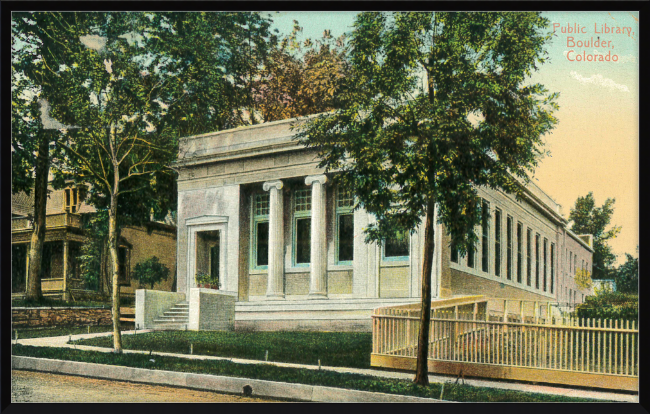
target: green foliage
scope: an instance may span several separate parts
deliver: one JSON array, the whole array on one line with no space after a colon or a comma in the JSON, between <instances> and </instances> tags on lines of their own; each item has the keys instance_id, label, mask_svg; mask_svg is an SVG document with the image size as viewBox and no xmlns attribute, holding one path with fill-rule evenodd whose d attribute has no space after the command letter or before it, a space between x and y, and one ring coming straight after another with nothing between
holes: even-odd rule
<instances>
[{"instance_id":1,"label":"green foliage","mask_svg":"<svg viewBox=\"0 0 650 414\"><path fill-rule=\"evenodd\" d=\"M106 257L105 250L108 239L108 212L104 209L96 212L83 215L83 225L84 231L87 236L81 245L80 254L77 259L80 264L80 276L84 283L86 289L97 291L101 285L102 269L103 263Z\"/></svg>"},{"instance_id":2,"label":"green foliage","mask_svg":"<svg viewBox=\"0 0 650 414\"><path fill-rule=\"evenodd\" d=\"M302 29L295 19L292 33L273 45L260 73L260 77L254 84L255 115L265 122L319 113L339 107L337 96L344 86L349 70L344 34L335 40L327 29L320 40L313 41L309 39L300 42L297 38Z\"/></svg>"},{"instance_id":3,"label":"green foliage","mask_svg":"<svg viewBox=\"0 0 650 414\"><path fill-rule=\"evenodd\" d=\"M434 383L427 387L416 385L406 380L383 378L366 375L319 370L288 368L265 364L242 364L221 360L196 360L156 355L152 363L148 354L119 354L71 349L26 346L12 344L12 355L77 361L139 368L185 372L275 381L300 384L316 385L366 391L406 395L438 399L440 395L442 383ZM444 399L449 401L486 402L576 402L593 400L555 395L549 395L445 383Z\"/></svg>"},{"instance_id":4,"label":"green foliage","mask_svg":"<svg viewBox=\"0 0 650 414\"><path fill-rule=\"evenodd\" d=\"M616 287L617 291L624 293L638 294L639 275L638 258L626 253L626 262L618 267L616 270L615 277ZM638 246L637 248L637 255L638 253Z\"/></svg>"},{"instance_id":5,"label":"green foliage","mask_svg":"<svg viewBox=\"0 0 650 414\"><path fill-rule=\"evenodd\" d=\"M592 280L590 272L586 270L581 269L577 269L574 277L577 287L581 289L590 289L592 286Z\"/></svg>"},{"instance_id":6,"label":"green foliage","mask_svg":"<svg viewBox=\"0 0 650 414\"><path fill-rule=\"evenodd\" d=\"M615 238L621 231L621 226L614 226L608 230L605 229L609 225L614 209L615 199L611 198L607 199L601 207L596 207L593 193L589 192L586 196L577 198L575 205L570 211L569 220L573 222L571 229L575 234L589 234L593 235L594 250L593 259L593 279L605 279L609 278L612 266L616 258L607 242Z\"/></svg>"},{"instance_id":7,"label":"green foliage","mask_svg":"<svg viewBox=\"0 0 650 414\"><path fill-rule=\"evenodd\" d=\"M638 320L638 296L634 294L620 292L602 291L597 294L598 295L585 297L585 303L577 305L575 313L578 318L601 318L619 320L617 319L630 320Z\"/></svg>"},{"instance_id":8,"label":"green foliage","mask_svg":"<svg viewBox=\"0 0 650 414\"><path fill-rule=\"evenodd\" d=\"M359 204L378 219L366 230L367 240L380 241L399 230L412 232L419 224L431 201L437 204L438 221L443 223L462 254L478 240L473 230L480 222L479 199L476 188L482 186L501 189L519 195L522 190L520 183L535 166L542 153L542 136L555 126L556 94L550 94L542 85L525 83L533 70L547 59L543 44L550 39L549 22L538 13L491 12L487 13L380 13L370 12L357 15L350 43L350 76L337 98L341 109L311 119L302 125L299 136L304 144L317 150L327 171L341 171L336 180L354 188Z\"/></svg>"},{"instance_id":9,"label":"green foliage","mask_svg":"<svg viewBox=\"0 0 650 414\"><path fill-rule=\"evenodd\" d=\"M146 260L137 264L134 269L133 276L134 279L139 281L141 285L150 285L153 290L154 284L167 279L169 275L170 271L164 264L160 263L158 257L154 256Z\"/></svg>"},{"instance_id":10,"label":"green foliage","mask_svg":"<svg viewBox=\"0 0 650 414\"><path fill-rule=\"evenodd\" d=\"M202 272L198 272L196 275L196 282L199 284L211 284L218 285L219 279L218 281L218 277L216 278L212 278L212 276L208 273Z\"/></svg>"}]
</instances>

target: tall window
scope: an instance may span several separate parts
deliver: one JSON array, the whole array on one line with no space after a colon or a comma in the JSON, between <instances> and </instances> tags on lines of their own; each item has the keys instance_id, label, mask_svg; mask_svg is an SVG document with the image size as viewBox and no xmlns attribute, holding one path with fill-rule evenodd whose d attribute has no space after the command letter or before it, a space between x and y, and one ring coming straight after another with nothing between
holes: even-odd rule
<instances>
[{"instance_id":1,"label":"tall window","mask_svg":"<svg viewBox=\"0 0 650 414\"><path fill-rule=\"evenodd\" d=\"M311 189L299 189L294 192L294 236L293 240L294 256L294 264L298 266L307 266L310 262L311 221Z\"/></svg>"},{"instance_id":2,"label":"tall window","mask_svg":"<svg viewBox=\"0 0 650 414\"><path fill-rule=\"evenodd\" d=\"M554 288L555 266L555 247L554 243L551 243L550 258L551 262L550 267L550 293L553 294L554 292Z\"/></svg>"},{"instance_id":3,"label":"tall window","mask_svg":"<svg viewBox=\"0 0 650 414\"><path fill-rule=\"evenodd\" d=\"M495 209L495 227L494 225L495 231L495 276L501 276L501 212L499 209Z\"/></svg>"},{"instance_id":4,"label":"tall window","mask_svg":"<svg viewBox=\"0 0 650 414\"><path fill-rule=\"evenodd\" d=\"M118 247L118 271L119 269L118 281L120 284L124 284L128 285L130 283L129 278L129 268L130 268L129 264L128 249L125 247Z\"/></svg>"},{"instance_id":5,"label":"tall window","mask_svg":"<svg viewBox=\"0 0 650 414\"><path fill-rule=\"evenodd\" d=\"M336 235L337 233L336 246L337 262L341 264L351 264L353 259L354 248L353 248L354 230L353 210L354 204L354 197L351 191L338 186L337 190L336 211Z\"/></svg>"},{"instance_id":6,"label":"tall window","mask_svg":"<svg viewBox=\"0 0 650 414\"><path fill-rule=\"evenodd\" d=\"M405 231L397 230L399 231L395 231L394 236L386 239L384 243L384 258L388 260L404 260L408 259L410 249L409 245L410 240L409 233Z\"/></svg>"},{"instance_id":7,"label":"tall window","mask_svg":"<svg viewBox=\"0 0 650 414\"><path fill-rule=\"evenodd\" d=\"M582 260L582 264L581 268L583 272L585 269L585 264L584 260Z\"/></svg>"},{"instance_id":8,"label":"tall window","mask_svg":"<svg viewBox=\"0 0 650 414\"><path fill-rule=\"evenodd\" d=\"M577 255L574 255L573 270L573 274L575 274L577 270Z\"/></svg>"},{"instance_id":9,"label":"tall window","mask_svg":"<svg viewBox=\"0 0 650 414\"><path fill-rule=\"evenodd\" d=\"M531 286L531 279L532 253L531 255L532 232L530 228L528 228L527 231L526 245L527 261L527 286Z\"/></svg>"},{"instance_id":10,"label":"tall window","mask_svg":"<svg viewBox=\"0 0 650 414\"><path fill-rule=\"evenodd\" d=\"M542 288L545 293L547 290L547 247L548 241L545 237L543 243L543 278L542 283L543 281Z\"/></svg>"},{"instance_id":11,"label":"tall window","mask_svg":"<svg viewBox=\"0 0 650 414\"><path fill-rule=\"evenodd\" d=\"M522 284L522 261L523 229L522 223L517 222L517 282Z\"/></svg>"},{"instance_id":12,"label":"tall window","mask_svg":"<svg viewBox=\"0 0 650 414\"><path fill-rule=\"evenodd\" d=\"M473 245L468 248L467 255L467 266L471 268L475 268L475 259L476 251L474 245Z\"/></svg>"},{"instance_id":13,"label":"tall window","mask_svg":"<svg viewBox=\"0 0 650 414\"><path fill-rule=\"evenodd\" d=\"M482 215L482 223L481 221L482 229L482 272L489 272L489 204L486 200L482 200L482 207L481 211Z\"/></svg>"},{"instance_id":14,"label":"tall window","mask_svg":"<svg viewBox=\"0 0 650 414\"><path fill-rule=\"evenodd\" d=\"M450 246L450 258L451 262L456 263L460 262L459 261L459 253L456 244L452 242Z\"/></svg>"},{"instance_id":15,"label":"tall window","mask_svg":"<svg viewBox=\"0 0 650 414\"><path fill-rule=\"evenodd\" d=\"M65 201L64 208L66 212L71 213L76 213L78 209L78 193L77 188L66 188L65 191Z\"/></svg>"},{"instance_id":16,"label":"tall window","mask_svg":"<svg viewBox=\"0 0 650 414\"><path fill-rule=\"evenodd\" d=\"M507 232L507 239L506 244L507 242L506 272L507 280L512 280L512 221L512 217L508 216L507 219L507 224L506 228Z\"/></svg>"},{"instance_id":17,"label":"tall window","mask_svg":"<svg viewBox=\"0 0 650 414\"><path fill-rule=\"evenodd\" d=\"M570 252L569 255L569 274L573 274L572 268L573 260L573 252Z\"/></svg>"},{"instance_id":18,"label":"tall window","mask_svg":"<svg viewBox=\"0 0 650 414\"><path fill-rule=\"evenodd\" d=\"M251 267L255 269L266 269L268 266L269 240L269 224L270 202L270 198L268 193L262 193L253 195L252 210L252 239L251 254Z\"/></svg>"},{"instance_id":19,"label":"tall window","mask_svg":"<svg viewBox=\"0 0 650 414\"><path fill-rule=\"evenodd\" d=\"M536 263L535 270L535 288L538 289L540 288L540 235L536 233L535 240L535 265Z\"/></svg>"}]
</instances>

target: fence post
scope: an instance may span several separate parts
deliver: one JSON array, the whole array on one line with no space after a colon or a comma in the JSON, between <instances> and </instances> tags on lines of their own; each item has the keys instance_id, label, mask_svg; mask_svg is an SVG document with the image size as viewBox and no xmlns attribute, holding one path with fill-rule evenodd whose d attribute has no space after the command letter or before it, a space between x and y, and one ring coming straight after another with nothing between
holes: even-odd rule
<instances>
[{"instance_id":1,"label":"fence post","mask_svg":"<svg viewBox=\"0 0 650 414\"><path fill-rule=\"evenodd\" d=\"M524 308L525 310L524 302L525 304L524 300L520 300L520 313L521 323L525 323L525 315Z\"/></svg>"},{"instance_id":2,"label":"fence post","mask_svg":"<svg viewBox=\"0 0 650 414\"><path fill-rule=\"evenodd\" d=\"M508 312L507 308L508 304L508 300L506 298L504 301L504 302L503 322L508 322L507 316L508 318Z\"/></svg>"},{"instance_id":3,"label":"fence post","mask_svg":"<svg viewBox=\"0 0 650 414\"><path fill-rule=\"evenodd\" d=\"M534 303L535 308L534 311L534 323L537 324L538 324L539 314L539 303L540 302L536 301Z\"/></svg>"},{"instance_id":4,"label":"fence post","mask_svg":"<svg viewBox=\"0 0 650 414\"><path fill-rule=\"evenodd\" d=\"M452 331L452 336L451 340L453 349L452 359L456 361L457 355L457 346L458 324L458 306L454 306L454 322L453 320L454 327Z\"/></svg>"}]
</instances>

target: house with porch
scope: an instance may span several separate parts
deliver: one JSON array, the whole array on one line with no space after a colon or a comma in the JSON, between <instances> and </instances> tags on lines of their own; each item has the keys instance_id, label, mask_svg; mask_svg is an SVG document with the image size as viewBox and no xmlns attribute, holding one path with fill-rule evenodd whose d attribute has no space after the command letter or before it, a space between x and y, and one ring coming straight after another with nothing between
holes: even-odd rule
<instances>
[{"instance_id":1,"label":"house with porch","mask_svg":"<svg viewBox=\"0 0 650 414\"><path fill-rule=\"evenodd\" d=\"M81 277L78 257L81 253L81 245L87 237L94 237L84 231L82 216L96 212L94 207L83 202L82 189L73 186L56 190L49 186L49 194L46 210L46 228L41 271L41 288L44 296L69 300L97 299L108 294L108 290L111 283L109 272L109 254L101 258L102 265L100 282L96 289L90 289ZM131 278L134 267L139 263L155 255L170 269L172 276L156 285L156 289L168 291L173 288L176 259L176 229L174 223L164 223L152 222L143 227L128 226L122 229L118 250L120 266L120 287L122 296L133 298L139 283ZM34 201L32 192L30 196L24 193L12 194L12 297L23 297L26 290L29 259L29 250L33 228Z\"/></svg>"},{"instance_id":2,"label":"house with porch","mask_svg":"<svg viewBox=\"0 0 650 414\"><path fill-rule=\"evenodd\" d=\"M419 302L425 224L412 234L399 234L379 245L365 242L364 230L375 218L361 209L354 209L354 192L333 184L332 176L319 168L317 154L294 139L296 131L291 129L292 119L183 138L174 168L178 170L178 267L177 300L187 302L192 314L191 292L197 289L196 275L207 273L219 278L219 291L235 299L234 325L236 329L267 330L302 329L339 330L371 330L371 311L377 307ZM569 230L560 206L534 183L528 183L522 201L509 194L485 188L477 188L487 213L476 230L481 240L476 250L463 257L453 250L443 225L435 225L435 258L432 271L432 297L438 299L468 295L552 302L567 307L581 302L591 291L576 285L574 275L580 268L591 272L593 248L590 236L575 235Z\"/></svg>"}]
</instances>

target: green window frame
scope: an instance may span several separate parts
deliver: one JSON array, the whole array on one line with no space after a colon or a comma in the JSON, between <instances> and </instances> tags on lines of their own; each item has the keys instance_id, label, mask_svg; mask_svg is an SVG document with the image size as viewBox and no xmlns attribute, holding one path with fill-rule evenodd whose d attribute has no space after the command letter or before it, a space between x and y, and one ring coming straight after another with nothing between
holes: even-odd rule
<instances>
[{"instance_id":1,"label":"green window frame","mask_svg":"<svg viewBox=\"0 0 650 414\"><path fill-rule=\"evenodd\" d=\"M522 252L523 238L523 225L520 221L517 224L517 283L523 283L522 276L522 262L523 256Z\"/></svg>"},{"instance_id":2,"label":"green window frame","mask_svg":"<svg viewBox=\"0 0 650 414\"><path fill-rule=\"evenodd\" d=\"M382 260L387 261L408 261L410 256L410 234L406 231L396 229L394 237L385 239L382 248ZM389 254L387 256L387 250Z\"/></svg>"},{"instance_id":3,"label":"green window frame","mask_svg":"<svg viewBox=\"0 0 650 414\"><path fill-rule=\"evenodd\" d=\"M488 273L489 271L489 242L490 238L489 217L489 204L486 200L482 200L481 215L482 215L481 226L482 237L481 250L481 267L482 271Z\"/></svg>"},{"instance_id":4,"label":"green window frame","mask_svg":"<svg viewBox=\"0 0 650 414\"><path fill-rule=\"evenodd\" d=\"M355 204L353 192L349 189L339 185L337 185L335 215L335 256L337 265L352 265L354 257L354 248L353 244L354 238L354 204Z\"/></svg>"},{"instance_id":5,"label":"green window frame","mask_svg":"<svg viewBox=\"0 0 650 414\"><path fill-rule=\"evenodd\" d=\"M507 280L512 280L512 262L513 248L512 250L513 244L513 218L508 215L506 221L506 273Z\"/></svg>"},{"instance_id":6,"label":"green window frame","mask_svg":"<svg viewBox=\"0 0 650 414\"><path fill-rule=\"evenodd\" d=\"M530 287L532 280L531 276L532 276L531 270L532 264L531 245L532 247L532 230L529 228L527 228L526 243L527 265L526 285Z\"/></svg>"},{"instance_id":7,"label":"green window frame","mask_svg":"<svg viewBox=\"0 0 650 414\"><path fill-rule=\"evenodd\" d=\"M310 267L311 230L311 222L312 192L311 188L298 188L293 191L292 245L292 263L294 267Z\"/></svg>"},{"instance_id":8,"label":"green window frame","mask_svg":"<svg viewBox=\"0 0 650 414\"><path fill-rule=\"evenodd\" d=\"M270 198L268 193L258 193L251 196L251 240L250 247L251 251L250 258L250 268L253 270L264 270L268 269L269 228L270 206ZM265 249L260 248L265 246Z\"/></svg>"},{"instance_id":9,"label":"green window frame","mask_svg":"<svg viewBox=\"0 0 650 414\"><path fill-rule=\"evenodd\" d=\"M502 214L499 208L495 209L494 228L495 235L494 248L495 249L494 256L494 264L495 268L494 270L495 276L500 277L501 275L501 240Z\"/></svg>"},{"instance_id":10,"label":"green window frame","mask_svg":"<svg viewBox=\"0 0 650 414\"><path fill-rule=\"evenodd\" d=\"M539 289L540 287L540 235L536 233L535 238L535 289Z\"/></svg>"},{"instance_id":11,"label":"green window frame","mask_svg":"<svg viewBox=\"0 0 650 414\"><path fill-rule=\"evenodd\" d=\"M543 282L542 288L545 293L547 290L547 268L548 240L544 237L543 244L543 261L544 259L543 268L543 278L542 282Z\"/></svg>"},{"instance_id":12,"label":"green window frame","mask_svg":"<svg viewBox=\"0 0 650 414\"><path fill-rule=\"evenodd\" d=\"M554 289L555 267L555 244L551 242L550 259L551 262L550 267L550 293L552 294L554 293Z\"/></svg>"}]
</instances>

